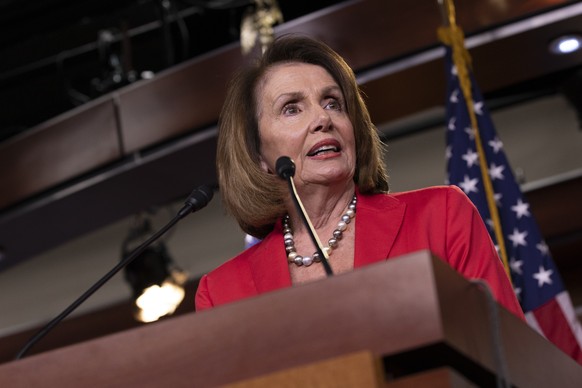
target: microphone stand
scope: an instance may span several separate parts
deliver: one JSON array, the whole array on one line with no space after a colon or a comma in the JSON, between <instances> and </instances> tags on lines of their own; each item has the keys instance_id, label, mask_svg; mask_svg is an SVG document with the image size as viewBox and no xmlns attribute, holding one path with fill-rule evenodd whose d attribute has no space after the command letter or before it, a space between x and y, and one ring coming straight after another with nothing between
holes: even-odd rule
<instances>
[{"instance_id":1,"label":"microphone stand","mask_svg":"<svg viewBox=\"0 0 582 388\"><path fill-rule=\"evenodd\" d=\"M287 181L293 201L303 222L307 227L311 239L316 248L317 252L319 255L327 276L332 276L333 272L329 263L329 257L326 252L322 247L321 243L310 220L309 219L297 192L296 189L293 178L295 171L295 164L288 156L281 156L276 162L276 170L279 177Z\"/></svg>"},{"instance_id":2,"label":"microphone stand","mask_svg":"<svg viewBox=\"0 0 582 388\"><path fill-rule=\"evenodd\" d=\"M174 218L140 245L129 255L123 259L62 312L47 324L29 340L20 350L16 356L15 361L21 359L31 347L35 344L78 307L116 274L136 258L151 244L164 234L185 216L206 206L212 198L213 194L212 190L206 186L201 186L193 191L187 199L183 208L178 212Z\"/></svg>"},{"instance_id":3,"label":"microphone stand","mask_svg":"<svg viewBox=\"0 0 582 388\"><path fill-rule=\"evenodd\" d=\"M298 196L294 183L293 178L289 177L287 180L289 187L293 194L292 198L305 225L309 226L308 227L309 234L314 245L315 245L317 252L321 256L321 261L325 270L327 276L332 276L333 272L330 265L328 261L329 257L326 252L321 247L321 243L310 221L307 216L304 208Z\"/></svg>"}]
</instances>

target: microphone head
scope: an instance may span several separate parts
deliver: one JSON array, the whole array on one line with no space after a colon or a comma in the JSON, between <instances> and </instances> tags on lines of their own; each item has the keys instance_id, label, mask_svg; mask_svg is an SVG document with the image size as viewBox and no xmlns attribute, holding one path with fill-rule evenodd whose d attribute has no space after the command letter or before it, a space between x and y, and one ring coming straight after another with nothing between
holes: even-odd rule
<instances>
[{"instance_id":1,"label":"microphone head","mask_svg":"<svg viewBox=\"0 0 582 388\"><path fill-rule=\"evenodd\" d=\"M186 201L187 206L191 207L191 212L193 212L201 209L207 205L213 197L214 192L211 188L205 185L203 185L193 190L193 191L190 195Z\"/></svg>"},{"instance_id":2,"label":"microphone head","mask_svg":"<svg viewBox=\"0 0 582 388\"><path fill-rule=\"evenodd\" d=\"M295 165L292 159L287 156L282 156L277 159L276 164L276 172L279 177L286 180L294 176L295 172Z\"/></svg>"}]
</instances>

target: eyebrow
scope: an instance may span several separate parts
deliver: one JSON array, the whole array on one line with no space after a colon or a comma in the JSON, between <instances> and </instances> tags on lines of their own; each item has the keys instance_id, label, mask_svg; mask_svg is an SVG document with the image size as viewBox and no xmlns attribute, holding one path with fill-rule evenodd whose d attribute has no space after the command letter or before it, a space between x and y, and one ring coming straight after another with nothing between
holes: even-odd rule
<instances>
[{"instance_id":1,"label":"eyebrow","mask_svg":"<svg viewBox=\"0 0 582 388\"><path fill-rule=\"evenodd\" d=\"M274 104L272 105L278 105L280 100L286 100L284 101L291 100L300 100L304 98L304 93L300 92L288 92L290 93L285 93L281 94L274 99Z\"/></svg>"},{"instance_id":2,"label":"eyebrow","mask_svg":"<svg viewBox=\"0 0 582 388\"><path fill-rule=\"evenodd\" d=\"M276 97L274 101L274 105L278 104L280 100L300 100L304 98L304 93L300 92L290 92L288 93L284 93ZM331 85L322 89L321 94L323 97L333 92L339 92L343 97L343 93L341 89L338 85Z\"/></svg>"}]
</instances>

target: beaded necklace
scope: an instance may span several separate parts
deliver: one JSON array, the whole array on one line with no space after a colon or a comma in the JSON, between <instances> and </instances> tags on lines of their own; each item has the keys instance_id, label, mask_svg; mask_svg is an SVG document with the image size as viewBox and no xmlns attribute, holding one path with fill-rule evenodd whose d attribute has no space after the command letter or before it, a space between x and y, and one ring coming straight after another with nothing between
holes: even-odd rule
<instances>
[{"instance_id":1,"label":"beaded necklace","mask_svg":"<svg viewBox=\"0 0 582 388\"><path fill-rule=\"evenodd\" d=\"M293 263L299 266L309 266L314 262L321 262L321 256L316 252L311 256L301 256L296 252L294 242L293 233L289 223L290 220L289 215L283 216L283 224L284 242L288 260L289 263ZM327 253L328 257L337 246L342 238L344 232L347 228L349 223L354 219L356 211L356 205L357 199L355 194L346 211L338 223L337 227L333 232L332 236L328 241L328 245L322 249Z\"/></svg>"}]
</instances>

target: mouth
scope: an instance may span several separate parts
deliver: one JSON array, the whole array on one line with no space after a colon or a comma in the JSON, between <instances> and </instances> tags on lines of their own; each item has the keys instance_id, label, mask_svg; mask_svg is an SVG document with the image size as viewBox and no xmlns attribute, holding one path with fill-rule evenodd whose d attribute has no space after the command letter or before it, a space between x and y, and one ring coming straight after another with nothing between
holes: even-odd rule
<instances>
[{"instance_id":1,"label":"mouth","mask_svg":"<svg viewBox=\"0 0 582 388\"><path fill-rule=\"evenodd\" d=\"M337 153L341 151L341 146L338 141L333 139L329 139L318 143L311 148L307 154L308 157L323 155L328 154Z\"/></svg>"}]
</instances>

